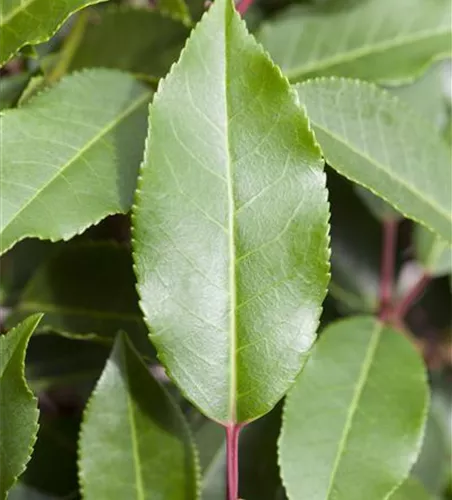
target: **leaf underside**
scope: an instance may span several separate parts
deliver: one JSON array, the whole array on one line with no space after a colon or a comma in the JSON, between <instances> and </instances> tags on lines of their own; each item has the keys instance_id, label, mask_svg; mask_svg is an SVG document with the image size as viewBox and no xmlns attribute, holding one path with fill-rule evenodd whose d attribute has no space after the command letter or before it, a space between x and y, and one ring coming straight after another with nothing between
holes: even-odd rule
<instances>
[{"instance_id":1,"label":"leaf underside","mask_svg":"<svg viewBox=\"0 0 452 500\"><path fill-rule=\"evenodd\" d=\"M328 210L323 164L306 119L288 83L250 35L229 0L216 0L195 29L178 63L162 83L151 107L150 131L134 213L134 255L141 305L147 321L152 328L151 338L171 376L187 397L209 417L219 422L250 421L268 412L284 394L299 372L303 356L313 341L328 280L327 222Z\"/></svg>"},{"instance_id":2,"label":"leaf underside","mask_svg":"<svg viewBox=\"0 0 452 500\"><path fill-rule=\"evenodd\" d=\"M295 385L286 399L282 431L279 443L280 462L283 480L291 500L305 499L316 500L380 500L387 497L407 476L420 450L428 400L428 389L423 361L411 343L401 334L382 324L372 317L356 317L334 323L322 333ZM299 474L304 470L309 470L310 474Z\"/></svg>"}]
</instances>

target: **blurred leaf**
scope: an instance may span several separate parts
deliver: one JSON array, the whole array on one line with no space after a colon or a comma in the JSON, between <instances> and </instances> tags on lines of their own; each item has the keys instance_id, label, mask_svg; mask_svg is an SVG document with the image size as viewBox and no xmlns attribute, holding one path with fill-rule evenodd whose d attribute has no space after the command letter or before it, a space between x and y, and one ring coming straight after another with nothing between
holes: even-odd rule
<instances>
[{"instance_id":1,"label":"blurred leaf","mask_svg":"<svg viewBox=\"0 0 452 500\"><path fill-rule=\"evenodd\" d=\"M20 242L7 252L0 257L1 279L1 299L2 305L11 306L15 304L23 289L36 270L43 262L51 257L60 247L60 243L53 243L36 239L27 239Z\"/></svg>"},{"instance_id":2,"label":"blurred leaf","mask_svg":"<svg viewBox=\"0 0 452 500\"><path fill-rule=\"evenodd\" d=\"M328 176L329 199L331 206L331 280L328 291L337 302L340 310L345 313L354 312L375 312L378 308L379 279L381 239L381 228L377 221L371 216L355 193L352 184L329 169Z\"/></svg>"},{"instance_id":3,"label":"blurred leaf","mask_svg":"<svg viewBox=\"0 0 452 500\"><path fill-rule=\"evenodd\" d=\"M447 428L451 423L450 418L442 421L439 408L434 404L432 404L427 423L422 448L417 462L412 470L412 475L419 479L428 491L433 494L440 495L447 484L448 476L450 472L450 436L448 435Z\"/></svg>"},{"instance_id":4,"label":"blurred leaf","mask_svg":"<svg viewBox=\"0 0 452 500\"><path fill-rule=\"evenodd\" d=\"M21 483L14 486L10 493L9 492L8 500L61 500L60 498L42 493L33 488Z\"/></svg>"},{"instance_id":5,"label":"blurred leaf","mask_svg":"<svg viewBox=\"0 0 452 500\"><path fill-rule=\"evenodd\" d=\"M196 458L188 427L180 410L161 385L157 383L125 336L121 334L117 338L112 352L86 410L80 438L80 477L83 495L86 500L96 500L110 498L127 499L136 498L149 499L188 500L197 498L198 483Z\"/></svg>"},{"instance_id":6,"label":"blurred leaf","mask_svg":"<svg viewBox=\"0 0 452 500\"><path fill-rule=\"evenodd\" d=\"M24 377L24 369L25 353L29 339L41 319L41 315L35 315L28 318L22 323L4 335L0 335L0 472L0 500L6 499L7 493L25 469L26 465L30 458L38 429L37 421L38 417L37 402L29 388Z\"/></svg>"},{"instance_id":7,"label":"blurred leaf","mask_svg":"<svg viewBox=\"0 0 452 500\"><path fill-rule=\"evenodd\" d=\"M0 64L5 62L24 45L44 42L50 38L71 14L87 6L105 1L106 0L11 0L7 1L3 0L0 4Z\"/></svg>"},{"instance_id":8,"label":"blurred leaf","mask_svg":"<svg viewBox=\"0 0 452 500\"><path fill-rule=\"evenodd\" d=\"M414 246L416 258L429 275L436 277L449 274L452 270L452 248L448 243L429 230L417 224L414 230Z\"/></svg>"},{"instance_id":9,"label":"blurred leaf","mask_svg":"<svg viewBox=\"0 0 452 500\"><path fill-rule=\"evenodd\" d=\"M162 14L181 21L188 26L191 24L191 18L189 10L184 0L157 0L157 5L159 10Z\"/></svg>"},{"instance_id":10,"label":"blurred leaf","mask_svg":"<svg viewBox=\"0 0 452 500\"><path fill-rule=\"evenodd\" d=\"M128 211L131 204L146 128L146 114L151 92L128 75L115 71L98 69L67 77L53 88L37 96L20 109L6 111L0 116L3 136L1 189L3 202L0 236L0 251L4 252L18 241L30 235L52 240L68 239L110 214Z\"/></svg>"},{"instance_id":11,"label":"blurred leaf","mask_svg":"<svg viewBox=\"0 0 452 500\"><path fill-rule=\"evenodd\" d=\"M369 316L352 318L334 323L321 334L293 388L286 399L282 431L279 443L279 450L283 481L291 500L343 500L382 500L405 479L418 455L422 441L428 398L428 388L423 361L411 343L402 335ZM309 470L309 474L299 473Z\"/></svg>"},{"instance_id":12,"label":"blurred leaf","mask_svg":"<svg viewBox=\"0 0 452 500\"><path fill-rule=\"evenodd\" d=\"M28 347L26 362L26 375L32 389L36 393L60 386L82 382L96 380L100 374L108 356L108 347L99 343L69 338L54 334L42 334L33 336Z\"/></svg>"},{"instance_id":13,"label":"blurred leaf","mask_svg":"<svg viewBox=\"0 0 452 500\"><path fill-rule=\"evenodd\" d=\"M363 202L369 210L377 219L381 221L394 220L398 220L402 219L402 215L389 204L381 198L364 188L358 185L355 186L355 191L358 196Z\"/></svg>"},{"instance_id":14,"label":"blurred leaf","mask_svg":"<svg viewBox=\"0 0 452 500\"><path fill-rule=\"evenodd\" d=\"M127 71L160 77L165 75L173 62L177 59L189 33L188 29L180 23L155 11L122 7L112 7L98 13L87 26L83 39L74 55L70 66L70 70L97 66L117 68Z\"/></svg>"},{"instance_id":15,"label":"blurred leaf","mask_svg":"<svg viewBox=\"0 0 452 500\"><path fill-rule=\"evenodd\" d=\"M77 441L80 422L80 418L76 416L70 416L46 415L41 411L38 436L33 455L21 480L22 483L32 487L41 492L58 497L73 498L78 489L77 466Z\"/></svg>"},{"instance_id":16,"label":"blurred leaf","mask_svg":"<svg viewBox=\"0 0 452 500\"><path fill-rule=\"evenodd\" d=\"M410 476L396 491L395 493L390 496L389 500L433 500L431 496L427 492L420 482Z\"/></svg>"},{"instance_id":17,"label":"blurred leaf","mask_svg":"<svg viewBox=\"0 0 452 500\"><path fill-rule=\"evenodd\" d=\"M66 243L54 256L40 267L26 286L12 315L9 320L10 324L33 312L43 312L45 315L39 327L39 331L54 331L72 334L97 334L113 338L119 330L129 330L134 343L140 351L151 353L151 345L148 339L148 332L138 305L138 296L136 292L130 252L126 247L110 242Z\"/></svg>"},{"instance_id":18,"label":"blurred leaf","mask_svg":"<svg viewBox=\"0 0 452 500\"><path fill-rule=\"evenodd\" d=\"M309 12L301 7L292 7L279 18L265 23L258 36L259 40L293 83L316 76L343 76L382 81L399 81L411 79L417 76L434 60L451 56L451 0L439 0L427 3L423 0L372 0L359 4L356 8L332 14L313 10Z\"/></svg>"},{"instance_id":19,"label":"blurred leaf","mask_svg":"<svg viewBox=\"0 0 452 500\"><path fill-rule=\"evenodd\" d=\"M41 75L36 75L31 77L23 91L18 102L18 107L23 105L39 92L43 90L46 86L45 78Z\"/></svg>"},{"instance_id":20,"label":"blurred leaf","mask_svg":"<svg viewBox=\"0 0 452 500\"><path fill-rule=\"evenodd\" d=\"M446 118L446 101L443 90L444 63L437 63L422 75L419 79L412 83L404 86L396 87L389 89L391 93L395 95L400 99L408 104L424 118L437 127L443 126Z\"/></svg>"},{"instance_id":21,"label":"blurred leaf","mask_svg":"<svg viewBox=\"0 0 452 500\"><path fill-rule=\"evenodd\" d=\"M452 170L450 166L450 155L447 147L436 132L404 103L374 85L347 79L322 78L304 83L296 86L301 103L305 105L327 162L342 175L366 187L388 202L407 217L415 220L433 229L442 237L452 242L450 200L450 187L452 183Z\"/></svg>"},{"instance_id":22,"label":"blurred leaf","mask_svg":"<svg viewBox=\"0 0 452 500\"><path fill-rule=\"evenodd\" d=\"M15 75L3 76L0 77L0 111L6 108L13 106L16 102L20 96L28 81L31 76L27 73L20 73Z\"/></svg>"},{"instance_id":23,"label":"blurred leaf","mask_svg":"<svg viewBox=\"0 0 452 500\"><path fill-rule=\"evenodd\" d=\"M303 358L314 339L328 280L328 209L323 163L307 122L287 82L246 29L230 0L216 0L190 37L179 61L161 85L151 109L149 137L134 215L134 255L141 305L148 323L152 325L151 338L159 352L159 357L184 395L208 416L218 422L249 421L267 413L284 394L298 372Z\"/></svg>"}]
</instances>

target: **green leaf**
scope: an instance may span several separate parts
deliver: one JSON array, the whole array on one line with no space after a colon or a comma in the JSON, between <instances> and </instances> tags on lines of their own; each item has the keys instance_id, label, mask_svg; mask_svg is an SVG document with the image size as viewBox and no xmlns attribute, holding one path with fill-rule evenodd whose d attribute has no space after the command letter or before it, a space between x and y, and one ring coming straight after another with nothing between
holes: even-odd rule
<instances>
[{"instance_id":1,"label":"green leaf","mask_svg":"<svg viewBox=\"0 0 452 500\"><path fill-rule=\"evenodd\" d=\"M158 0L157 3L158 8L162 14L167 15L174 19L178 19L188 26L191 24L191 18L189 10L187 5L184 0Z\"/></svg>"},{"instance_id":2,"label":"green leaf","mask_svg":"<svg viewBox=\"0 0 452 500\"><path fill-rule=\"evenodd\" d=\"M36 489L41 492L54 496L66 498L74 498L74 493L78 492L77 465L77 441L79 430L80 416L75 416L60 414L46 414L42 410L39 422L39 430L32 458L28 465L27 469L21 478L21 482Z\"/></svg>"},{"instance_id":3,"label":"green leaf","mask_svg":"<svg viewBox=\"0 0 452 500\"><path fill-rule=\"evenodd\" d=\"M395 209L389 204L381 198L364 188L358 185L355 188L355 192L367 207L372 214L380 221L396 221L402 219L402 215Z\"/></svg>"},{"instance_id":4,"label":"green leaf","mask_svg":"<svg viewBox=\"0 0 452 500\"><path fill-rule=\"evenodd\" d=\"M119 330L128 330L136 346L141 350L150 351L151 346L147 336L147 332L138 303L130 251L124 246L110 242L86 242L74 244L70 243L63 245L59 251L39 268L25 288L9 322L10 324L33 312L44 312L45 316L39 327L39 331L55 331L70 334L96 334L113 338Z\"/></svg>"},{"instance_id":5,"label":"green leaf","mask_svg":"<svg viewBox=\"0 0 452 500\"><path fill-rule=\"evenodd\" d=\"M30 386L35 393L68 386L73 386L78 383L93 384L100 375L109 353L108 347L100 343L80 339L68 338L61 335L45 333L33 336L28 347L26 362L26 375Z\"/></svg>"},{"instance_id":6,"label":"green leaf","mask_svg":"<svg viewBox=\"0 0 452 500\"><path fill-rule=\"evenodd\" d=\"M177 59L190 31L180 23L155 11L143 9L120 7L112 7L99 12L86 27L83 39L74 55L70 66L70 70L98 66L114 68L159 77L164 76L168 71L172 63Z\"/></svg>"},{"instance_id":7,"label":"green leaf","mask_svg":"<svg viewBox=\"0 0 452 500\"><path fill-rule=\"evenodd\" d=\"M134 215L134 253L141 305L147 321L152 327L151 338L171 376L187 397L209 417L219 422L248 421L267 413L284 394L300 370L303 357L314 339L328 278L327 224L328 210L323 164L306 119L288 83L246 29L229 0L216 0L193 33L178 63L162 83L151 108L149 136Z\"/></svg>"},{"instance_id":8,"label":"green leaf","mask_svg":"<svg viewBox=\"0 0 452 500\"><path fill-rule=\"evenodd\" d=\"M189 500L198 498L197 462L188 427L182 414L167 392L154 380L149 371L125 336L121 334L117 338L112 352L86 410L80 438L80 477L84 500L114 498L148 500L152 499Z\"/></svg>"},{"instance_id":9,"label":"green leaf","mask_svg":"<svg viewBox=\"0 0 452 500\"><path fill-rule=\"evenodd\" d=\"M269 52L291 81L295 82L316 76L343 76L382 81L398 81L411 79L421 73L434 60L451 56L451 2L447 0L436 0L427 4L422 0L371 0L362 2L355 8L332 14L314 11L308 12L302 7L290 8L281 18L265 23L259 34L259 40Z\"/></svg>"},{"instance_id":10,"label":"green leaf","mask_svg":"<svg viewBox=\"0 0 452 500\"><path fill-rule=\"evenodd\" d=\"M409 477L402 485L402 486L397 489L395 493L391 495L389 500L433 500L419 481L411 477Z\"/></svg>"},{"instance_id":11,"label":"green leaf","mask_svg":"<svg viewBox=\"0 0 452 500\"><path fill-rule=\"evenodd\" d=\"M450 155L444 142L428 123L423 121L402 102L372 84L347 79L323 78L301 84L296 87L301 101L306 107L327 162L342 175L366 187L392 205L407 217L418 221L434 230L444 238L452 242L450 200L450 187L452 183L452 171L450 167Z\"/></svg>"},{"instance_id":12,"label":"green leaf","mask_svg":"<svg viewBox=\"0 0 452 500\"><path fill-rule=\"evenodd\" d=\"M416 258L429 275L436 277L449 274L452 270L452 249L449 244L427 229L421 226L417 225L414 230L414 246Z\"/></svg>"},{"instance_id":13,"label":"green leaf","mask_svg":"<svg viewBox=\"0 0 452 500\"><path fill-rule=\"evenodd\" d=\"M0 335L0 471L0 500L6 499L7 492L13 486L19 475L23 473L26 465L30 458L38 429L38 416L37 401L28 387L24 377L24 367L25 353L29 339L41 319L41 315L34 315L29 318L5 335Z\"/></svg>"},{"instance_id":14,"label":"green leaf","mask_svg":"<svg viewBox=\"0 0 452 500\"><path fill-rule=\"evenodd\" d=\"M428 389L423 361L411 343L401 334L371 317L356 317L334 323L322 333L294 387L287 397L279 446L282 477L290 499L333 500L380 500L386 498L407 476L420 450L428 400ZM310 471L305 475L299 471Z\"/></svg>"},{"instance_id":15,"label":"green leaf","mask_svg":"<svg viewBox=\"0 0 452 500\"><path fill-rule=\"evenodd\" d=\"M110 214L129 211L136 182L136 177L146 128L145 124L146 108L152 93L128 75L109 70L92 70L65 78L55 87L31 100L23 108L5 111L0 117L2 134L2 173L0 188L2 195L2 216L0 228L0 252L3 252L28 235L51 240L67 239Z\"/></svg>"},{"instance_id":16,"label":"green leaf","mask_svg":"<svg viewBox=\"0 0 452 500\"><path fill-rule=\"evenodd\" d=\"M390 92L406 103L421 116L426 119L436 127L443 126L446 119L446 101L444 93L444 63L438 63L425 72L420 78L413 83L403 86L389 88Z\"/></svg>"},{"instance_id":17,"label":"green leaf","mask_svg":"<svg viewBox=\"0 0 452 500\"><path fill-rule=\"evenodd\" d=\"M105 1L104 0L3 0L0 4L0 64L4 63L22 47L27 44L35 44L47 41L71 14L87 6Z\"/></svg>"}]
</instances>

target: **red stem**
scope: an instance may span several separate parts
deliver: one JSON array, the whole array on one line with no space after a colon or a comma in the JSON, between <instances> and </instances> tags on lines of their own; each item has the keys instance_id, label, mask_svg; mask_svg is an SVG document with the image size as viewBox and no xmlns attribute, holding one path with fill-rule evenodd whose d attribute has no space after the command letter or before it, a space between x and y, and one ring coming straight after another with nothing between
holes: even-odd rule
<instances>
[{"instance_id":1,"label":"red stem","mask_svg":"<svg viewBox=\"0 0 452 500\"><path fill-rule=\"evenodd\" d=\"M388 219L383 222L383 247L381 264L380 287L379 312L379 318L382 320L387 320L390 313L393 291L394 276L398 220L394 219Z\"/></svg>"},{"instance_id":2,"label":"red stem","mask_svg":"<svg viewBox=\"0 0 452 500\"><path fill-rule=\"evenodd\" d=\"M241 14L243 16L252 4L254 0L241 0L236 6L236 8L237 12Z\"/></svg>"},{"instance_id":3,"label":"red stem","mask_svg":"<svg viewBox=\"0 0 452 500\"><path fill-rule=\"evenodd\" d=\"M416 300L420 295L431 280L431 276L427 274L423 274L406 296L402 298L400 302L394 307L393 314L396 318L404 318L408 311Z\"/></svg>"},{"instance_id":4,"label":"red stem","mask_svg":"<svg viewBox=\"0 0 452 500\"><path fill-rule=\"evenodd\" d=\"M239 477L238 468L238 456L239 434L243 424L228 424L226 428L226 438L227 460L227 482L228 500L238 500L238 481Z\"/></svg>"}]
</instances>

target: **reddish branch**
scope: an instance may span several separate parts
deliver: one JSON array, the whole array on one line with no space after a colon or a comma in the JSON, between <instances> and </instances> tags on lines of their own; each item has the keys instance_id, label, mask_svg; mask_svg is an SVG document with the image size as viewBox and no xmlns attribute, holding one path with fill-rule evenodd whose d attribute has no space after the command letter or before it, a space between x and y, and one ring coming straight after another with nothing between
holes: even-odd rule
<instances>
[{"instance_id":1,"label":"reddish branch","mask_svg":"<svg viewBox=\"0 0 452 500\"><path fill-rule=\"evenodd\" d=\"M238 472L238 456L239 434L244 424L230 424L226 426L226 437L227 459L227 482L228 500L238 500L239 473Z\"/></svg>"},{"instance_id":2,"label":"reddish branch","mask_svg":"<svg viewBox=\"0 0 452 500\"><path fill-rule=\"evenodd\" d=\"M420 295L431 280L430 276L424 273L416 283L394 308L393 311L393 315L397 318L404 318L407 313L413 304Z\"/></svg>"},{"instance_id":3,"label":"reddish branch","mask_svg":"<svg viewBox=\"0 0 452 500\"><path fill-rule=\"evenodd\" d=\"M240 0L238 4L236 6L237 11L243 16L252 4L254 0Z\"/></svg>"},{"instance_id":4,"label":"reddish branch","mask_svg":"<svg viewBox=\"0 0 452 500\"><path fill-rule=\"evenodd\" d=\"M398 225L398 221L394 219L389 219L383 222L383 247L381 264L380 287L379 314L380 319L384 321L388 319L391 311L393 296L394 274L395 266L396 246Z\"/></svg>"}]
</instances>

